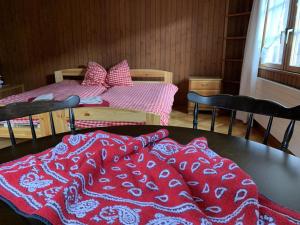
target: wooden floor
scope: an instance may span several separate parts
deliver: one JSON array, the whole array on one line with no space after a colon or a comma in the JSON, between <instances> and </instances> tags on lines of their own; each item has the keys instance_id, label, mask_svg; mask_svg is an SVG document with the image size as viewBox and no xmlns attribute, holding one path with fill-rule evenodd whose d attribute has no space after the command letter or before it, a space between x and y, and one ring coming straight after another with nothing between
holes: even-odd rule
<instances>
[{"instance_id":1,"label":"wooden floor","mask_svg":"<svg viewBox=\"0 0 300 225\"><path fill-rule=\"evenodd\" d=\"M169 123L170 126L174 126L187 127L192 128L193 115L191 114L184 113L179 111L174 111L171 113L171 117ZM224 115L219 115L216 119L215 128L215 132L217 132L227 134L228 131L229 117ZM198 129L209 130L210 130L211 122L211 114L199 114L198 121ZM246 125L241 122L242 121L236 120L234 123L232 134L234 136L245 136L246 130ZM252 128L251 132L250 139L255 141L260 142L262 141L263 137L262 133L257 129L256 128Z\"/></svg>"},{"instance_id":2,"label":"wooden floor","mask_svg":"<svg viewBox=\"0 0 300 225\"><path fill-rule=\"evenodd\" d=\"M174 110L171 114L171 116L169 121L169 125L172 126L188 127L192 128L192 122L193 118L192 114L189 114ZM215 132L226 133L227 133L229 118L228 116L218 116L216 120L215 128ZM211 115L207 114L199 114L199 123L198 128L201 129L208 130L210 129ZM244 136L245 134L246 129L246 125L244 124L240 121L235 121L235 122L233 130L233 135L236 136ZM256 141L261 142L262 138L262 135L257 129L253 128L252 131L250 139ZM9 139L0 138L0 149L6 147L10 145L10 143ZM22 140L17 140L17 142L20 142L24 140Z\"/></svg>"}]
</instances>

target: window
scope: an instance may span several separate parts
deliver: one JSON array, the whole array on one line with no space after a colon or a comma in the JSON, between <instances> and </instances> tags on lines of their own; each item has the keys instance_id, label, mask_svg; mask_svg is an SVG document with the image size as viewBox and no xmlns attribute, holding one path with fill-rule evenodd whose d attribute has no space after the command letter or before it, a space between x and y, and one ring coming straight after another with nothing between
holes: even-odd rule
<instances>
[{"instance_id":1,"label":"window","mask_svg":"<svg viewBox=\"0 0 300 225\"><path fill-rule=\"evenodd\" d=\"M274 68L294 72L300 72L300 0L269 0L268 3L266 18L265 22L263 42L261 54L261 66L268 68Z\"/></svg>"}]
</instances>

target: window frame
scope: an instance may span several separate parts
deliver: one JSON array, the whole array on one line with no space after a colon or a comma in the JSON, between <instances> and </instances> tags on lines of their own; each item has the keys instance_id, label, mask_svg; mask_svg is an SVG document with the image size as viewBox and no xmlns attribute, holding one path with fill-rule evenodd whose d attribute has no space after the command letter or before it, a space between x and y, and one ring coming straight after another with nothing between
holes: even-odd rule
<instances>
[{"instance_id":1,"label":"window frame","mask_svg":"<svg viewBox=\"0 0 300 225\"><path fill-rule=\"evenodd\" d=\"M298 9L297 8L297 1L299 0L292 0L293 6L289 13L289 27L293 29L293 31L290 37L286 46L286 50L285 57L286 58L285 65L285 70L291 72L300 73L300 64L299 67L289 65L290 60L292 51L292 46L294 38L294 33L296 22L296 18L297 10L298 10L300 10L300 8Z\"/></svg>"},{"instance_id":2,"label":"window frame","mask_svg":"<svg viewBox=\"0 0 300 225\"><path fill-rule=\"evenodd\" d=\"M282 56L282 64L266 63L262 63L261 60L261 56L260 58L259 67L262 69L274 69L289 72L300 73L300 67L290 66L289 63L291 57L292 49L292 45L294 37L294 29L296 20L297 8L297 1L300 1L300 0L290 0L289 10L288 11L287 26L286 26L284 42L288 42L284 44ZM265 42L266 28L267 20L269 11L267 10L266 15L265 22L264 20L263 40L261 48L261 52L262 51L264 40ZM289 29L293 29L293 30L288 37L287 33ZM267 9L269 8L269 0L267 4Z\"/></svg>"}]
</instances>

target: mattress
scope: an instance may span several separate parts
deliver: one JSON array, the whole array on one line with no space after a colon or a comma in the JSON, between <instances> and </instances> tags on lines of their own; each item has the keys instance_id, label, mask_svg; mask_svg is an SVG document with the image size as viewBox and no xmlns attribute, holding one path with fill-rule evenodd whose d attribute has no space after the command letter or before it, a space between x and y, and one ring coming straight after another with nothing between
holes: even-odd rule
<instances>
[{"instance_id":1,"label":"mattress","mask_svg":"<svg viewBox=\"0 0 300 225\"><path fill-rule=\"evenodd\" d=\"M32 98L36 97L43 94L53 93L55 100L63 100L71 95L77 95L81 98L96 96L101 96L103 100L109 102L110 107L116 108L142 111L152 113L159 115L161 119L160 124L163 125L168 125L169 118L174 100L174 96L178 89L175 85L163 83L137 83L133 86L117 86L107 89L102 86L84 86L80 85L80 81L70 80L64 80L64 81L39 88L16 95L10 96L0 100L0 104L3 105L16 102L25 102ZM125 125L136 124L142 124L140 123L132 123L124 121L113 122L107 121L83 120L76 120L76 126L80 128L100 127L107 126ZM25 118L24 118L11 121L13 127L28 126L30 122ZM38 126L38 121L34 124Z\"/></svg>"}]
</instances>

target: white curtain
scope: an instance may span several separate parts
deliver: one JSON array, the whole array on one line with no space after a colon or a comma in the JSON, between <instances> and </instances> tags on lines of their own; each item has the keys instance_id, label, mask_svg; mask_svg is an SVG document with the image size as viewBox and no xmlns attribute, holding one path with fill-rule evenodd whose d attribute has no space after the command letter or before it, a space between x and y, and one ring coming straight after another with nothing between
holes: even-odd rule
<instances>
[{"instance_id":1,"label":"white curtain","mask_svg":"<svg viewBox=\"0 0 300 225\"><path fill-rule=\"evenodd\" d=\"M267 5L268 0L254 0L248 28L247 37L245 47L244 58L243 62L239 95L254 96L257 76L258 72L259 62L261 50L263 35L264 24L266 15ZM246 113L237 113L237 118L245 122L246 120Z\"/></svg>"}]
</instances>

